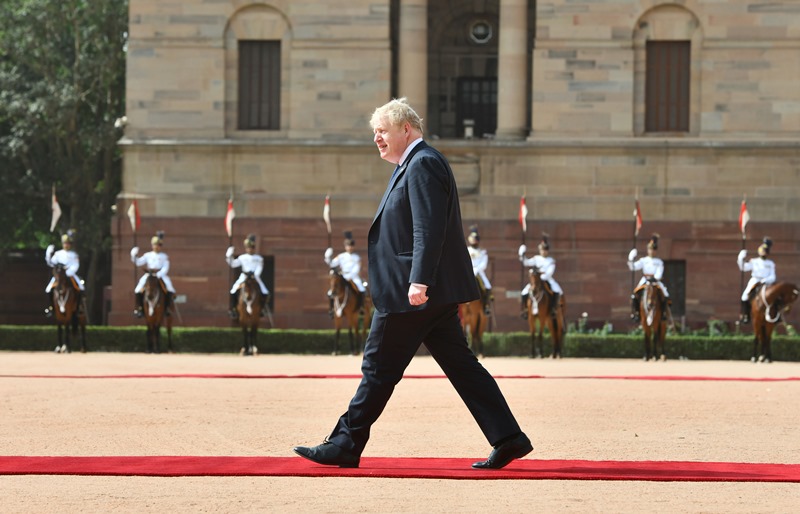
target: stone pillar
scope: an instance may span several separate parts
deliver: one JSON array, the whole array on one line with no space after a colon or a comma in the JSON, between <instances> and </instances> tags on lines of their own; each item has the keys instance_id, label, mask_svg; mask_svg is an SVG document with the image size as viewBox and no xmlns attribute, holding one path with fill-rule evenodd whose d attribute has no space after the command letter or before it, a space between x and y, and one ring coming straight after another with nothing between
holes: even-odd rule
<instances>
[{"instance_id":1,"label":"stone pillar","mask_svg":"<svg viewBox=\"0 0 800 514\"><path fill-rule=\"evenodd\" d=\"M423 119L427 116L428 74L427 69L427 44L428 40L427 31L427 0L400 0L399 27L398 96L407 98L410 104Z\"/></svg>"},{"instance_id":2,"label":"stone pillar","mask_svg":"<svg viewBox=\"0 0 800 514\"><path fill-rule=\"evenodd\" d=\"M496 139L524 139L526 135L526 126L527 54L527 8L528 0L500 0L498 67L498 98Z\"/></svg>"}]
</instances>

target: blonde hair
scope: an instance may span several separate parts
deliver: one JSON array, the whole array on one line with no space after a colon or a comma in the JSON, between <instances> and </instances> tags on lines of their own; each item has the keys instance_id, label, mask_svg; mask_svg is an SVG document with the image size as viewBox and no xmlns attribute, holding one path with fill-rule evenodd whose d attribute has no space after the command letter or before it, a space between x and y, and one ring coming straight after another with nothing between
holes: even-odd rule
<instances>
[{"instance_id":1,"label":"blonde hair","mask_svg":"<svg viewBox=\"0 0 800 514\"><path fill-rule=\"evenodd\" d=\"M404 98L394 99L382 106L375 109L370 120L370 125L372 129L384 119L394 126L401 125L405 123L409 123L413 129L423 133L423 120L408 103L407 98L403 97Z\"/></svg>"}]
</instances>

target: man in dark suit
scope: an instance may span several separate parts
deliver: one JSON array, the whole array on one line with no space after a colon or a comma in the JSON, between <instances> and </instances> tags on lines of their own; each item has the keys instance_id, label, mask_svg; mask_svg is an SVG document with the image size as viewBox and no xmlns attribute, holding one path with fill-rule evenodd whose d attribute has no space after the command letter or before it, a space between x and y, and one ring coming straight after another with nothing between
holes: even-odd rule
<instances>
[{"instance_id":1,"label":"man in dark suit","mask_svg":"<svg viewBox=\"0 0 800 514\"><path fill-rule=\"evenodd\" d=\"M477 299L479 295L465 244L456 184L448 162L443 155L422 140L422 120L403 98L377 108L370 121L381 158L397 165L377 210L368 235L369 280L376 311L364 349L361 382L348 407L327 439L317 447L294 447L296 453L316 463L356 468L369 437L371 426L378 418L419 346L423 343L449 379L477 422L493 449L487 460L474 463L475 468L499 469L533 450L531 442L521 430L495 381L469 349L458 318L457 304Z\"/></svg>"}]
</instances>

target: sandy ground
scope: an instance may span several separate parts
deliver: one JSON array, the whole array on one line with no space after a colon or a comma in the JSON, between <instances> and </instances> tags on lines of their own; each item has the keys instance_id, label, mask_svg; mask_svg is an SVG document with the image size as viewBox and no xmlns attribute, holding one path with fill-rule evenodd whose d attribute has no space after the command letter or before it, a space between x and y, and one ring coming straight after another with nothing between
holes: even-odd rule
<instances>
[{"instance_id":1,"label":"sandy ground","mask_svg":"<svg viewBox=\"0 0 800 514\"><path fill-rule=\"evenodd\" d=\"M11 377L7 375L98 375L184 373L249 374L359 374L360 357L322 356L155 355L100 353L59 355L48 353L0 352L0 455L151 455L292 456L292 446L318 443L330 431L355 389L358 379L54 378ZM533 360L521 358L488 358L481 361L493 375L543 375L548 379L498 379L502 390L535 448L529 459L656 460L800 463L800 381L660 381L586 378L594 376L635 376L800 377L800 364L709 361L672 361L648 364L637 360ZM442 512L695 512L756 513L796 512L800 501L800 484L764 483L503 480L489 481L339 478L207 477L165 478L136 477L0 476L0 511L7 512ZM447 380L407 379L402 381L376 426L364 456L484 458L491 449ZM442 374L430 357L416 357L407 374Z\"/></svg>"}]
</instances>

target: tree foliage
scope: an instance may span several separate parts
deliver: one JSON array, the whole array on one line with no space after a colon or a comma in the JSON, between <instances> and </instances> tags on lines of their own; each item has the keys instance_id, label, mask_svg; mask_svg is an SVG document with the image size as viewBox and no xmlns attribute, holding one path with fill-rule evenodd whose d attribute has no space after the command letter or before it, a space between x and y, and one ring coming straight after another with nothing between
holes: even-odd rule
<instances>
[{"instance_id":1,"label":"tree foliage","mask_svg":"<svg viewBox=\"0 0 800 514\"><path fill-rule=\"evenodd\" d=\"M58 236L69 228L77 229L76 245L81 258L81 273L86 281L90 304L109 277L110 224L113 206L121 184L121 157L116 143L122 134L114 122L124 114L125 70L128 0L3 0L0 4L0 171L0 187L3 197L0 207L0 256L11 248L40 248L58 241ZM54 184L63 213L54 235L50 233L50 193Z\"/></svg>"}]
</instances>

